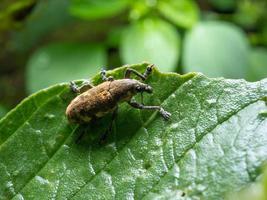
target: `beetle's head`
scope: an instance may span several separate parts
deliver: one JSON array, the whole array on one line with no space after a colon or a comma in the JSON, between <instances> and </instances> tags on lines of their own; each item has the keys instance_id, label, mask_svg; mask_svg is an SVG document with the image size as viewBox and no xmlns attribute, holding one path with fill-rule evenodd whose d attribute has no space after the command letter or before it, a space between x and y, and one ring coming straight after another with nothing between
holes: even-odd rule
<instances>
[{"instance_id":1,"label":"beetle's head","mask_svg":"<svg viewBox=\"0 0 267 200\"><path fill-rule=\"evenodd\" d=\"M141 83L142 82L137 82L135 85L135 91L136 93L140 93L144 92L151 93L153 92L153 88L147 84Z\"/></svg>"}]
</instances>

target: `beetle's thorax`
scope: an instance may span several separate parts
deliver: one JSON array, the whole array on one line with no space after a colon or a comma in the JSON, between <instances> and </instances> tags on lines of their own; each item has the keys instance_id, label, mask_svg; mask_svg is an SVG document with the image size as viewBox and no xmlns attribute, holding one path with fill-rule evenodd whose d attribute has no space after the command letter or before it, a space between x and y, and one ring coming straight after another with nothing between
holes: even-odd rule
<instances>
[{"instance_id":1,"label":"beetle's thorax","mask_svg":"<svg viewBox=\"0 0 267 200\"><path fill-rule=\"evenodd\" d=\"M115 100L118 102L124 101L128 101L137 93L135 89L137 85L143 84L142 83L136 80L132 79L121 79L119 80L115 80L110 82L109 88L108 90L113 98Z\"/></svg>"}]
</instances>

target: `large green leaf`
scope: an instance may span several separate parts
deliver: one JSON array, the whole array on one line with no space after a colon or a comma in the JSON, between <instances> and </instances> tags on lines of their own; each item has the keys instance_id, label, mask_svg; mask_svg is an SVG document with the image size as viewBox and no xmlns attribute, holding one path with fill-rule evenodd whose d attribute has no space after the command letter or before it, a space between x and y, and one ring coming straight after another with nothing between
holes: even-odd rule
<instances>
[{"instance_id":1,"label":"large green leaf","mask_svg":"<svg viewBox=\"0 0 267 200\"><path fill-rule=\"evenodd\" d=\"M242 80L211 79L199 74L191 73L182 76L174 73L162 74L155 70L147 81L154 89L154 93L150 95L145 95L144 104L161 105L173 115L169 121L165 121L157 114L150 111L140 111L130 108L126 103L120 106L115 125L112 132L104 143L100 144L99 139L108 125L110 116L105 117L94 124L90 124L86 129L68 123L64 114L67 105L73 97L67 84L58 85L41 91L29 97L0 121L0 199L31 199L35 198L42 199L123 199L130 198L134 199L169 198L179 199L179 195L185 195L189 200L197 197L205 199L222 199L225 192L232 190L237 190L254 180L259 174L258 169L267 157L267 134L266 103L262 100L267 94L267 79L254 83L249 83ZM120 68L108 73L117 78L122 78L125 68ZM147 64L131 66L143 72ZM93 80L94 84L99 83L99 74ZM82 139L77 141L78 136L86 131Z\"/></svg>"},{"instance_id":2,"label":"large green leaf","mask_svg":"<svg viewBox=\"0 0 267 200\"><path fill-rule=\"evenodd\" d=\"M178 62L180 51L180 37L178 33L174 27L170 24L159 19L145 19L129 26L128 28L122 36L122 39L120 49L120 54L124 63L133 63L147 61L156 64L161 70L166 71L174 71L175 68Z\"/></svg>"},{"instance_id":3,"label":"large green leaf","mask_svg":"<svg viewBox=\"0 0 267 200\"><path fill-rule=\"evenodd\" d=\"M199 71L207 75L212 77L216 77L223 76L227 78L244 78L249 65L249 47L248 42L244 34L241 29L232 24L223 22L215 21L209 21L200 23L189 32L186 36L184 47L183 58L183 64L186 72L195 71Z\"/></svg>"},{"instance_id":4,"label":"large green leaf","mask_svg":"<svg viewBox=\"0 0 267 200\"><path fill-rule=\"evenodd\" d=\"M106 65L107 56L105 50L102 46L98 46L86 44L68 43L57 43L55 44L51 44L39 49L38 51L33 54L28 63L27 68L27 88L29 92L34 92L49 86L50 85L62 82L76 79L87 78L91 76L97 72L102 67Z\"/></svg>"}]
</instances>

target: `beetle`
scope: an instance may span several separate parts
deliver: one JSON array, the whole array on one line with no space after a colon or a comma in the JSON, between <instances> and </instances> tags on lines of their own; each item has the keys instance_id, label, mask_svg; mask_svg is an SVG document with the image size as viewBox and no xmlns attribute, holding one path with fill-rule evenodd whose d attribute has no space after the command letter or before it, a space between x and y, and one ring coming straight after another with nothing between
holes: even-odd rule
<instances>
[{"instance_id":1,"label":"beetle","mask_svg":"<svg viewBox=\"0 0 267 200\"><path fill-rule=\"evenodd\" d=\"M125 74L123 79L114 80L111 76L107 77L104 69L101 70L100 74L103 81L102 83L96 86L91 85L89 82L85 82L82 86L78 87L74 82L70 82L70 87L72 91L78 94L71 102L67 107L66 111L66 115L70 123L84 124L89 122L93 119L100 118L109 113L113 113L113 117L114 116L118 107L118 104L122 102L126 102L134 108L139 109L154 110L158 110L162 117L166 120L170 119L171 114L163 109L161 106L150 106L144 105L133 100L133 98L136 94L145 92L148 93L152 93L153 90L151 86L135 79L131 79L131 75L134 74L138 77L145 81L152 72L154 65L152 64L146 68L146 71L142 74L135 70L131 68L126 68Z\"/></svg>"}]
</instances>

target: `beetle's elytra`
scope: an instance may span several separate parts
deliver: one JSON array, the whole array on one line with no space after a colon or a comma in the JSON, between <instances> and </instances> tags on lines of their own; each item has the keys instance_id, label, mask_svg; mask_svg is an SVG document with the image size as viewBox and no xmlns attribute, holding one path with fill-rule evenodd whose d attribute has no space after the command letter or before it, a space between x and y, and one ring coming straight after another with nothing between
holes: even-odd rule
<instances>
[{"instance_id":1,"label":"beetle's elytra","mask_svg":"<svg viewBox=\"0 0 267 200\"><path fill-rule=\"evenodd\" d=\"M144 81L151 73L154 65L149 65L144 73L142 74L131 68L127 68L123 79L114 80L112 77L106 77L105 69L101 71L101 77L104 82L96 86L92 86L90 83L86 83L79 87L72 82L71 81L70 87L72 91L79 95L71 101L66 110L66 114L69 121L71 122L80 124L87 123L92 119L101 117L109 113L116 111L119 103L124 102L128 102L128 104L134 108L141 109L158 110L162 117L166 120L170 118L171 114L159 106L147 106L137 102L131 98L138 93L144 93L142 92L152 93L152 87L137 80L129 78L132 73L136 75Z\"/></svg>"}]
</instances>

